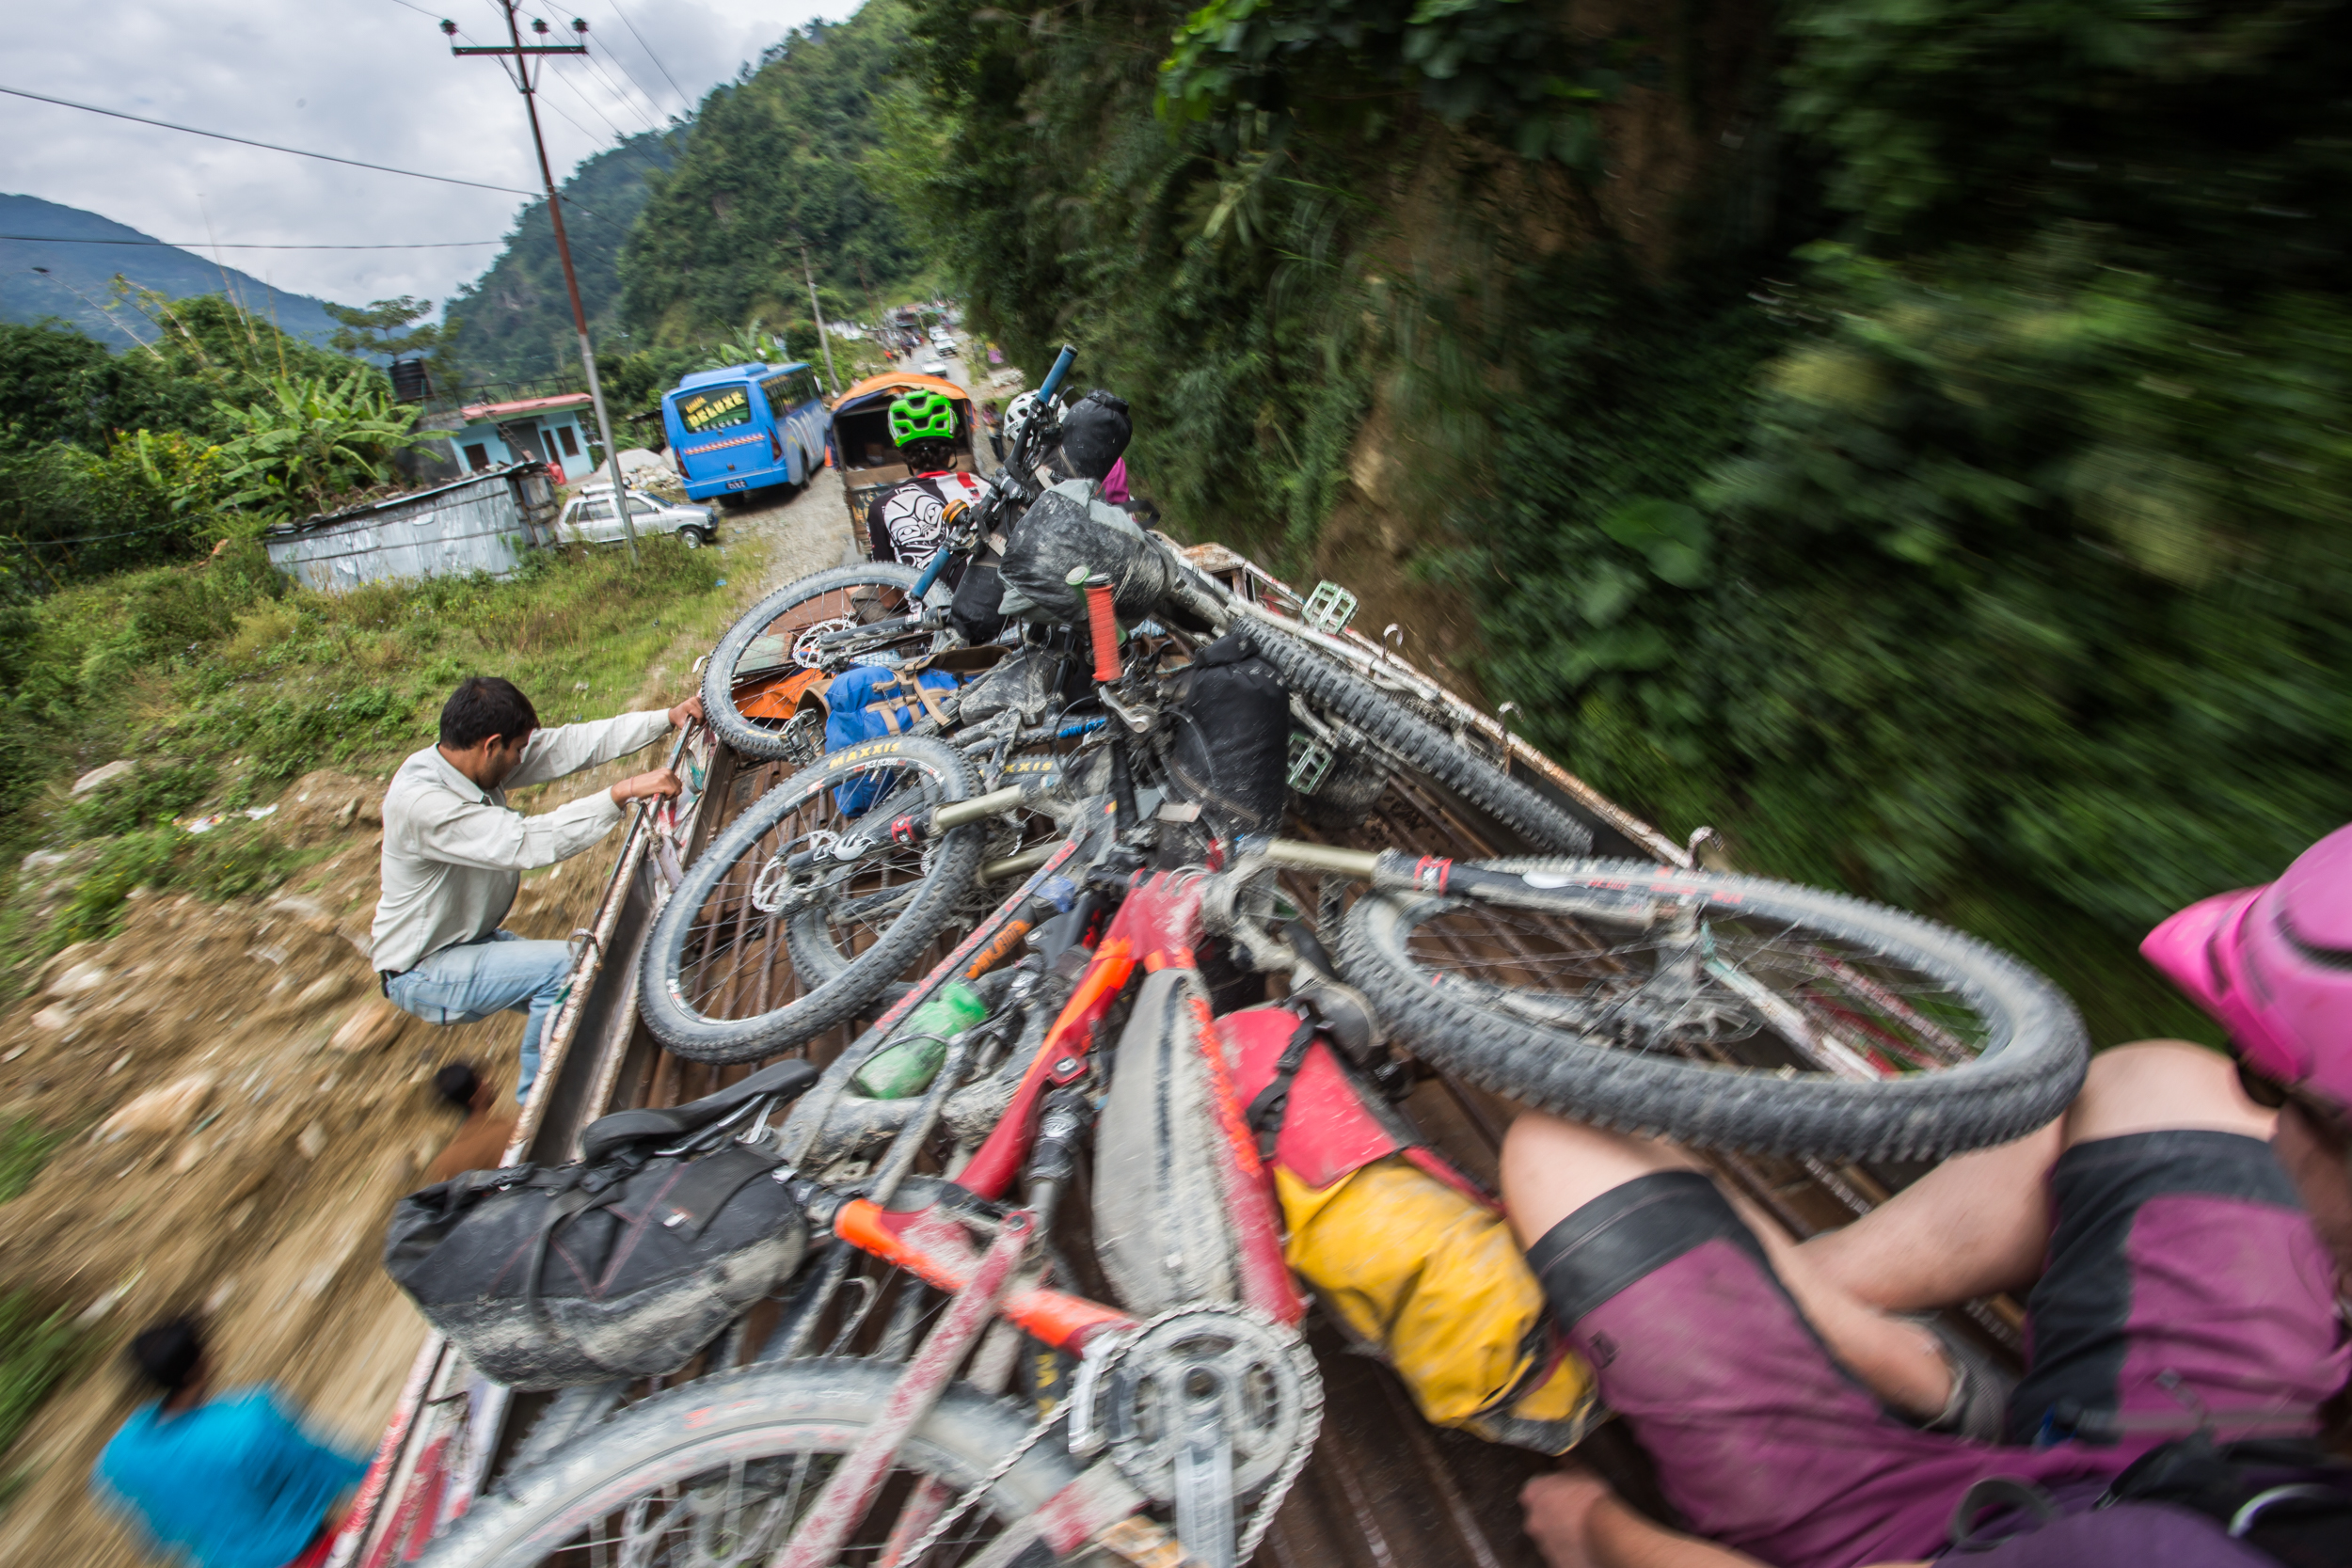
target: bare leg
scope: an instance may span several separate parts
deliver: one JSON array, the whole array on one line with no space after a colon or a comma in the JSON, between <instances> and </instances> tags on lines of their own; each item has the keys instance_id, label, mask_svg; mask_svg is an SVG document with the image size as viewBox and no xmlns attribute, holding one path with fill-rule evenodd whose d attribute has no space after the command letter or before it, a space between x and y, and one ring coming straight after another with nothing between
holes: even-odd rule
<instances>
[{"instance_id":1,"label":"bare leg","mask_svg":"<svg viewBox=\"0 0 2352 1568\"><path fill-rule=\"evenodd\" d=\"M1949 1391L1949 1370L1925 1330L1881 1314L1939 1307L2028 1285L2038 1277L2050 1238L2047 1173L2063 1149L2084 1142L2144 1132L2206 1128L2268 1139L2273 1117L2245 1097L2229 1058L2185 1041L2144 1041L2110 1049L2093 1058L2084 1087L2061 1119L2012 1143L1950 1159L1867 1216L1792 1248L1767 1242L1788 1287L1832 1348L1883 1400L1923 1416L1940 1409Z\"/></svg>"},{"instance_id":2,"label":"bare leg","mask_svg":"<svg viewBox=\"0 0 2352 1568\"><path fill-rule=\"evenodd\" d=\"M1923 1417L1941 1411L1950 1392L1950 1373L1937 1340L1924 1329L1885 1314L1942 1306L2029 1283L2038 1274L2050 1237L2046 1175L2064 1147L2137 1132L2202 1128L2270 1138L2273 1116L2246 1099L2227 1057L2182 1041L2153 1041L2114 1048L2094 1058L2085 1087L2063 1119L2014 1142L1949 1160L1885 1205L1851 1225L1796 1246L1771 1221L1743 1209L1788 1290L1833 1353L1884 1402ZM1515 1122L1502 1160L1505 1201L1523 1244L1601 1192L1652 1171L1694 1166L1687 1155L1671 1147L1531 1116Z\"/></svg>"},{"instance_id":3,"label":"bare leg","mask_svg":"<svg viewBox=\"0 0 2352 1568\"><path fill-rule=\"evenodd\" d=\"M1881 1398L1928 1416L1940 1412L1949 1392L1949 1374L1936 1339L1919 1327L1881 1315L1862 1300L1828 1280L1773 1222L1733 1196L1731 1200L1763 1243L1778 1275L1824 1344ZM1501 1162L1504 1204L1522 1246L1531 1245L1567 1214L1619 1185L1658 1171L1702 1168L1688 1153L1670 1144L1601 1131L1531 1113L1515 1120L1505 1140Z\"/></svg>"}]
</instances>

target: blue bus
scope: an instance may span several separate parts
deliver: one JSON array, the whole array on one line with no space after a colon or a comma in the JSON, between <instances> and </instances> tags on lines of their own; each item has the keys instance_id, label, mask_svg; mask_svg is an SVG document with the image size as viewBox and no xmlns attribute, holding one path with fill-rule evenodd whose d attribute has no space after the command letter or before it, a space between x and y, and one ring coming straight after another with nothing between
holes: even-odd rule
<instances>
[{"instance_id":1,"label":"blue bus","mask_svg":"<svg viewBox=\"0 0 2352 1568\"><path fill-rule=\"evenodd\" d=\"M687 374L662 400L665 434L691 499L699 499L771 485L803 483L823 464L831 431L831 418L815 368L804 361L776 366L751 363Z\"/></svg>"}]
</instances>

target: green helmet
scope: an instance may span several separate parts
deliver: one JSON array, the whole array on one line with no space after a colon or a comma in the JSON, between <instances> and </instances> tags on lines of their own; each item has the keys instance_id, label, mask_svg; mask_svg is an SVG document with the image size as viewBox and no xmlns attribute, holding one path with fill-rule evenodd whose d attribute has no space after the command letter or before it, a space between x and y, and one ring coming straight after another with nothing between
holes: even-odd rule
<instances>
[{"instance_id":1,"label":"green helmet","mask_svg":"<svg viewBox=\"0 0 2352 1568\"><path fill-rule=\"evenodd\" d=\"M953 439L957 431L953 402L942 393L925 388L906 391L888 405L889 429L894 444L901 446L929 439Z\"/></svg>"}]
</instances>

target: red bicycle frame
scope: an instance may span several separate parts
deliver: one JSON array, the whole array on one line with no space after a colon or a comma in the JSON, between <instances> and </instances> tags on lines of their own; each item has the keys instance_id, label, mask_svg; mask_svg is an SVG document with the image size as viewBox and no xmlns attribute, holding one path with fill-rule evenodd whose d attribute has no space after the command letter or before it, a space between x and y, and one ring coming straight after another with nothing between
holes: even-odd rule
<instances>
[{"instance_id":1,"label":"red bicycle frame","mask_svg":"<svg viewBox=\"0 0 2352 1568\"><path fill-rule=\"evenodd\" d=\"M1202 871L1138 873L1000 1120L961 1174L958 1184L980 1198L999 1199L1010 1189L1035 1143L1040 1109L1048 1090L1083 1077L1104 1020L1138 970L1196 969L1196 949L1206 934L1201 918ZM1242 1304L1285 1323L1296 1323L1306 1307L1283 1260L1278 1210L1220 1046L1205 994L1194 995L1192 1040L1203 1065L1218 1123L1215 1143L1223 1197L1235 1237ZM844 1205L834 1220L834 1236L946 1291L961 1291L972 1280L981 1258L962 1222L938 1208L895 1212L860 1198ZM1063 1292L1035 1288L1009 1291L999 1313L1046 1343L1077 1353L1103 1332L1124 1332L1135 1321L1116 1308Z\"/></svg>"}]
</instances>

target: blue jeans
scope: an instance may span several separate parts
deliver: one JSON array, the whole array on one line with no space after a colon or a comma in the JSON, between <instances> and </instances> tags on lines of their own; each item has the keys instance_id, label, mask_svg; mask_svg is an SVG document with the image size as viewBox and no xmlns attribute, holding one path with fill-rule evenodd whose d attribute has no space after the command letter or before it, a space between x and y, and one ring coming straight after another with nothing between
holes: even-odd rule
<instances>
[{"instance_id":1,"label":"blue jeans","mask_svg":"<svg viewBox=\"0 0 2352 1568\"><path fill-rule=\"evenodd\" d=\"M548 1016L567 993L573 962L569 945L563 942L523 939L502 929L474 941L440 950L389 983L385 994L399 1008L437 1026L477 1022L501 1011L525 1011L516 1101L525 1099L540 1069L540 1044Z\"/></svg>"}]
</instances>

